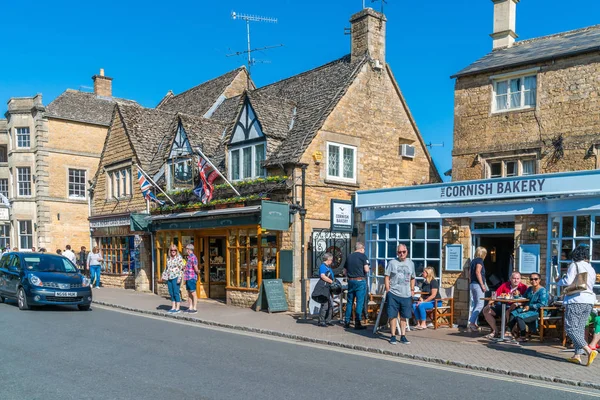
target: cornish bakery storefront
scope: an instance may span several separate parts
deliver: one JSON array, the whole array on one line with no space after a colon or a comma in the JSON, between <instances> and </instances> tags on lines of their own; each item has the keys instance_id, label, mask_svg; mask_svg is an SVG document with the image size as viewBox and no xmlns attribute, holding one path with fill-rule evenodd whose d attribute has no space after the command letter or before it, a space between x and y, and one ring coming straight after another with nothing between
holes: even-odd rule
<instances>
[{"instance_id":1,"label":"cornish bakery storefront","mask_svg":"<svg viewBox=\"0 0 600 400\"><path fill-rule=\"evenodd\" d=\"M261 205L216 210L189 212L152 216L152 228L155 232L155 279L157 283L157 293L162 294L161 288L165 285L161 280L161 275L166 266L169 245L175 244L181 252L187 244L193 244L199 261L200 277L197 285L197 291L200 298L226 299L228 305L252 306L258 297L259 288L264 279L278 279L280 275L280 255L283 231L289 230L289 208L287 204L263 201Z\"/></svg>"},{"instance_id":2,"label":"cornish bakery storefront","mask_svg":"<svg viewBox=\"0 0 600 400\"><path fill-rule=\"evenodd\" d=\"M430 266L435 269L444 287L454 287L455 314L460 325L467 320L469 311L468 276L470 261L478 245L487 248L485 264L488 285L493 288L508 280L512 271L520 271L526 282L532 272L540 273L547 286L555 292L554 277L565 272L570 262L569 255L572 249L580 243L587 243L591 250L591 265L600 272L600 171L594 170L475 181L467 181L356 192L356 208L360 213L368 255L378 280L383 280L384 265L395 256L396 245L406 244L419 276L424 267Z\"/></svg>"}]
</instances>

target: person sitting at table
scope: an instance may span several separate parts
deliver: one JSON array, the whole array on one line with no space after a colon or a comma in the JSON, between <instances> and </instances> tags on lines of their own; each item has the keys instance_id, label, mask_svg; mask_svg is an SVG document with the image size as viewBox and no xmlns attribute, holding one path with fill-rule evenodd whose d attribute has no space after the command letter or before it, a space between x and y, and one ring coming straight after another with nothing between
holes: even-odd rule
<instances>
[{"instance_id":1,"label":"person sitting at table","mask_svg":"<svg viewBox=\"0 0 600 400\"><path fill-rule=\"evenodd\" d=\"M524 303L516 304L516 308L511 311L508 325L511 331L518 324L519 334L518 342L523 342L527 341L526 334L528 326L529 332L532 333L537 331L537 323L539 316L539 310L541 307L548 306L549 300L549 296L547 290L541 286L541 276L537 273L532 273L530 278L532 286L527 289L524 297L530 301L525 305Z\"/></svg>"},{"instance_id":2,"label":"person sitting at table","mask_svg":"<svg viewBox=\"0 0 600 400\"><path fill-rule=\"evenodd\" d=\"M521 282L521 274L515 271L512 274L509 282L503 283L496 291L496 296L498 297L504 294L509 294L513 296L522 296L527 290L527 286ZM485 307L482 312L487 322L491 329L491 333L485 336L490 339L500 335L497 334L497 329L495 317L501 315L502 311L502 303L496 303L492 301ZM511 305L509 311L515 310L516 305Z\"/></svg>"},{"instance_id":3,"label":"person sitting at table","mask_svg":"<svg viewBox=\"0 0 600 400\"><path fill-rule=\"evenodd\" d=\"M413 309L413 313L417 322L415 329L420 330L427 328L426 319L426 311L434 308L434 300L441 299L441 296L439 292L439 282L436 278L435 271L432 267L425 267L422 273L424 280L420 286L423 293L418 301L412 305Z\"/></svg>"}]
</instances>

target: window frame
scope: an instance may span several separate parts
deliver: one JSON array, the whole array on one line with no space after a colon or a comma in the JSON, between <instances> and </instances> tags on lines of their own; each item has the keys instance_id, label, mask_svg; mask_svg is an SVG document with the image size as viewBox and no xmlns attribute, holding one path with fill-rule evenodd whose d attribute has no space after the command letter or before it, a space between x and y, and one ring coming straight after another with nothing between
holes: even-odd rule
<instances>
[{"instance_id":1,"label":"window frame","mask_svg":"<svg viewBox=\"0 0 600 400\"><path fill-rule=\"evenodd\" d=\"M29 127L16 127L15 130L15 141L16 145L15 147L19 149L26 149L31 148L31 131ZM26 134L23 130L27 130ZM22 142L25 145L21 145Z\"/></svg>"},{"instance_id":2,"label":"window frame","mask_svg":"<svg viewBox=\"0 0 600 400\"><path fill-rule=\"evenodd\" d=\"M11 248L10 243L11 243L10 232L10 224L1 224L0 227L0 249L5 248L9 249Z\"/></svg>"},{"instance_id":3,"label":"window frame","mask_svg":"<svg viewBox=\"0 0 600 400\"><path fill-rule=\"evenodd\" d=\"M132 165L122 166L107 169L105 174L106 182L106 200L118 200L131 198L133 196ZM123 172L125 175L125 180L123 184Z\"/></svg>"},{"instance_id":4,"label":"window frame","mask_svg":"<svg viewBox=\"0 0 600 400\"><path fill-rule=\"evenodd\" d=\"M357 183L358 179L357 174L358 170L357 165L357 154L358 154L356 146L333 142L328 141L326 144L326 161L325 165L326 171L326 179L332 181L336 181L348 183ZM349 149L353 151L353 178L347 178L343 177L343 155L345 149ZM339 176L333 175L330 174L329 162L330 152L330 146L338 147L339 153L338 166Z\"/></svg>"},{"instance_id":5,"label":"window frame","mask_svg":"<svg viewBox=\"0 0 600 400\"><path fill-rule=\"evenodd\" d=\"M6 195L4 196L7 198L9 198L9 189L8 178L0 178L0 194Z\"/></svg>"},{"instance_id":6,"label":"window frame","mask_svg":"<svg viewBox=\"0 0 600 400\"><path fill-rule=\"evenodd\" d=\"M263 146L263 163L266 159L266 141L262 140L250 144L238 145L230 148L228 152L228 176L231 181L240 181L264 177L268 176L264 167L261 168L260 175L257 170L257 147ZM250 148L251 148L250 161L250 175L246 177L244 175L244 150ZM233 153L237 153L238 166L237 171L237 178L234 177L233 158Z\"/></svg>"},{"instance_id":7,"label":"window frame","mask_svg":"<svg viewBox=\"0 0 600 400\"><path fill-rule=\"evenodd\" d=\"M71 168L67 168L67 193L69 199L76 199L83 200L87 198L86 183L87 174L87 170L83 169ZM71 172L79 172L77 173L83 172L83 182L78 182L72 181L72 178L76 178ZM78 195L74 192L80 192L83 195ZM81 186L80 188L76 188L75 185ZM82 179L79 176L77 179Z\"/></svg>"},{"instance_id":8,"label":"window frame","mask_svg":"<svg viewBox=\"0 0 600 400\"><path fill-rule=\"evenodd\" d=\"M33 246L33 224L32 220L18 220L18 237L19 249L22 250L31 250ZM26 237L30 238L30 246L28 247L23 246L23 238ZM25 223L25 227L28 228L26 233L24 235L22 232L22 224Z\"/></svg>"},{"instance_id":9,"label":"window frame","mask_svg":"<svg viewBox=\"0 0 600 400\"><path fill-rule=\"evenodd\" d=\"M522 176L529 176L534 175L538 173L537 158L530 156L525 156L521 157L514 157L500 158L490 159L486 160L485 179L491 179L508 178ZM530 174L523 174L523 162L531 162L532 160L534 163L534 172ZM512 175L507 175L507 164L512 162L516 162L516 174ZM501 172L499 176L492 175L492 165L501 163Z\"/></svg>"},{"instance_id":10,"label":"window frame","mask_svg":"<svg viewBox=\"0 0 600 400\"><path fill-rule=\"evenodd\" d=\"M491 109L493 114L524 110L535 109L537 105L538 79L538 68L533 68L535 69L506 74L496 75L489 78L492 80L492 100ZM535 77L536 80L535 85L535 101L533 105L525 105L525 80L530 77ZM499 109L497 106L498 88L498 84L502 83L506 82L507 86L506 97L507 95L507 108L503 109ZM520 105L517 107L512 107L510 103L511 95L517 92L511 92L511 82L518 79L521 80L519 88L520 98Z\"/></svg>"},{"instance_id":11,"label":"window frame","mask_svg":"<svg viewBox=\"0 0 600 400\"><path fill-rule=\"evenodd\" d=\"M16 167L17 197L32 197L33 195L31 167L27 166L21 167ZM22 181L21 179L21 170L28 170L28 181ZM28 191L28 194L22 194L22 192Z\"/></svg>"},{"instance_id":12,"label":"window frame","mask_svg":"<svg viewBox=\"0 0 600 400\"><path fill-rule=\"evenodd\" d=\"M0 146L0 163L8 163L8 146L5 144L1 145Z\"/></svg>"}]
</instances>

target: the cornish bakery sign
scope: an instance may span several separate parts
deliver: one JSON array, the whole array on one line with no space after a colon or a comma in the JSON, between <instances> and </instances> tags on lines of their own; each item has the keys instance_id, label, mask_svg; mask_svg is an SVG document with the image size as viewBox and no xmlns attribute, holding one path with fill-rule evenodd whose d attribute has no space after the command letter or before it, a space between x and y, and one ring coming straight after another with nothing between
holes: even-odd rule
<instances>
[{"instance_id":1,"label":"the cornish bakery sign","mask_svg":"<svg viewBox=\"0 0 600 400\"><path fill-rule=\"evenodd\" d=\"M495 200L547 196L600 195L600 169L590 171L584 171L526 176L506 178L456 182L440 184L431 184L385 189L362 191L357 191L355 207L359 208L374 207L386 207L398 205L414 205L430 203Z\"/></svg>"},{"instance_id":2,"label":"the cornish bakery sign","mask_svg":"<svg viewBox=\"0 0 600 400\"><path fill-rule=\"evenodd\" d=\"M508 194L529 194L533 195L542 193L546 179L529 179L517 181L504 181L482 183L464 184L440 188L440 198L448 198L473 197L480 196L486 198L490 196Z\"/></svg>"}]
</instances>

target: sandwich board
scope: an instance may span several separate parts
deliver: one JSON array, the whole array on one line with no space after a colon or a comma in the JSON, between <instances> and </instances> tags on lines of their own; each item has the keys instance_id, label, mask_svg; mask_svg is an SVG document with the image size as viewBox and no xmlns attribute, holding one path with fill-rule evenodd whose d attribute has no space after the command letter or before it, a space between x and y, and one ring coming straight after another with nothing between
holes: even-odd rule
<instances>
[{"instance_id":1,"label":"sandwich board","mask_svg":"<svg viewBox=\"0 0 600 400\"><path fill-rule=\"evenodd\" d=\"M381 303L376 321L373 329L373 333L376 334L378 330L382 329L383 327L387 326L389 319L387 313L387 291L383 295ZM401 332L400 330L399 317L396 320L396 326L397 332ZM408 329L408 322L407 327Z\"/></svg>"}]
</instances>

